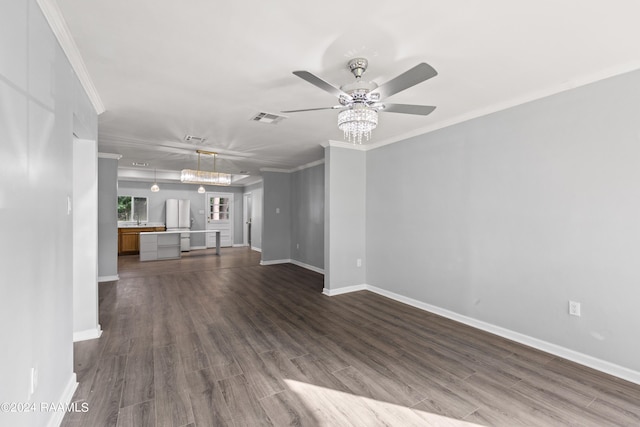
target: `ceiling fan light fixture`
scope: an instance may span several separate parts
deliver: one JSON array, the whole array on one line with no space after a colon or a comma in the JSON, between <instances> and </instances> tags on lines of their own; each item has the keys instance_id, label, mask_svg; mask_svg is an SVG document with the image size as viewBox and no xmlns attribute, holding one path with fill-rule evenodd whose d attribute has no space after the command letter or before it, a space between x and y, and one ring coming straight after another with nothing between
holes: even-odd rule
<instances>
[{"instance_id":1,"label":"ceiling fan light fixture","mask_svg":"<svg viewBox=\"0 0 640 427\"><path fill-rule=\"evenodd\" d=\"M360 106L356 105L352 108L341 111L338 115L338 128L343 131L345 140L354 144L362 144L363 137L368 141L371 137L372 130L376 128L378 123L378 113L376 109L365 106Z\"/></svg>"}]
</instances>

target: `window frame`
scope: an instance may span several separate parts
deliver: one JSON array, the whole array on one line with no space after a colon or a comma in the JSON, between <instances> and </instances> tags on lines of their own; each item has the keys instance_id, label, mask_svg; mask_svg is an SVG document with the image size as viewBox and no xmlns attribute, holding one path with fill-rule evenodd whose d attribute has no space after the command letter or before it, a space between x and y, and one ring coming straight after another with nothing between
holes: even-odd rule
<instances>
[{"instance_id":1,"label":"window frame","mask_svg":"<svg viewBox=\"0 0 640 427\"><path fill-rule=\"evenodd\" d=\"M119 223L126 222L139 222L137 223L145 222L145 223L149 221L149 198L145 196L140 196L130 195L124 194L126 195L117 195L117 203L118 207L117 212L117 220ZM120 216L121 211L120 206L120 200L123 198L130 198L130 211L128 212L127 219L121 219ZM136 199L143 199L145 206L145 217L137 219L135 218L136 206Z\"/></svg>"}]
</instances>

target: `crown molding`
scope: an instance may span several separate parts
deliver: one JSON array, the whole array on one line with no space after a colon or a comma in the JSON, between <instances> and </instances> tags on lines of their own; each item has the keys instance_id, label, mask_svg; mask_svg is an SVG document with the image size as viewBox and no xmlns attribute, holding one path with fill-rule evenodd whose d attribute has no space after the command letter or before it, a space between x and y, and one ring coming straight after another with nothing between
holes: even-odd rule
<instances>
[{"instance_id":1,"label":"crown molding","mask_svg":"<svg viewBox=\"0 0 640 427\"><path fill-rule=\"evenodd\" d=\"M336 147L355 150L360 151L367 151L370 149L370 145L360 144L349 143L343 141L330 140L321 144L322 148L332 147Z\"/></svg>"},{"instance_id":2,"label":"crown molding","mask_svg":"<svg viewBox=\"0 0 640 427\"><path fill-rule=\"evenodd\" d=\"M95 87L80 53L61 12L55 0L36 0L37 3L45 17L61 47L68 59L86 93L93 107L98 115L106 111L103 103Z\"/></svg>"},{"instance_id":3,"label":"crown molding","mask_svg":"<svg viewBox=\"0 0 640 427\"><path fill-rule=\"evenodd\" d=\"M98 152L98 158L103 158L119 160L122 158L122 155L118 154L110 153L106 153Z\"/></svg>"},{"instance_id":4,"label":"crown molding","mask_svg":"<svg viewBox=\"0 0 640 427\"><path fill-rule=\"evenodd\" d=\"M259 172L266 172L287 173L291 173L310 168L325 163L324 159L320 159L291 169L269 168L261 168Z\"/></svg>"},{"instance_id":5,"label":"crown molding","mask_svg":"<svg viewBox=\"0 0 640 427\"><path fill-rule=\"evenodd\" d=\"M567 91L581 87L620 75L635 71L640 70L640 61L631 61L591 73L576 77L563 83L525 94L519 97L486 106L433 124L380 141L372 143L367 145L366 151L375 149L421 135L468 121L512 108Z\"/></svg>"}]
</instances>

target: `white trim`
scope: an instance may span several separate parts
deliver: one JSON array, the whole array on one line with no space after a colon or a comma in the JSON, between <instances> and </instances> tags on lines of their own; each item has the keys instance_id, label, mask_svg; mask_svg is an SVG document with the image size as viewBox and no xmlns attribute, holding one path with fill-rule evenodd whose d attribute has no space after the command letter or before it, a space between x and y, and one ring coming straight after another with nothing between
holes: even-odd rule
<instances>
[{"instance_id":1,"label":"white trim","mask_svg":"<svg viewBox=\"0 0 640 427\"><path fill-rule=\"evenodd\" d=\"M190 249L190 251L196 250L200 250L207 249L207 247L205 246L191 246Z\"/></svg>"},{"instance_id":2,"label":"white trim","mask_svg":"<svg viewBox=\"0 0 640 427\"><path fill-rule=\"evenodd\" d=\"M270 265L281 264L290 263L291 260L289 259L283 259L281 260L272 260L266 261L262 260L260 261L260 265L267 266L265 265Z\"/></svg>"},{"instance_id":3,"label":"white trim","mask_svg":"<svg viewBox=\"0 0 640 427\"><path fill-rule=\"evenodd\" d=\"M292 258L289 262L300 267L319 273L324 275L324 269L307 264L293 259Z\"/></svg>"},{"instance_id":4,"label":"white trim","mask_svg":"<svg viewBox=\"0 0 640 427\"><path fill-rule=\"evenodd\" d=\"M429 304L373 286L365 284L340 288L334 290L324 289L323 294L333 296L355 291L366 290L391 299L441 316L464 324L511 340L577 363L640 385L640 372L560 346L501 327L469 317Z\"/></svg>"},{"instance_id":5,"label":"white trim","mask_svg":"<svg viewBox=\"0 0 640 427\"><path fill-rule=\"evenodd\" d=\"M119 280L119 275L113 275L111 276L100 276L98 277L98 281L99 283L106 282L115 281Z\"/></svg>"},{"instance_id":6,"label":"white trim","mask_svg":"<svg viewBox=\"0 0 640 427\"><path fill-rule=\"evenodd\" d=\"M55 0L36 0L39 6L51 28L62 49L66 55L72 68L75 72L89 99L98 116L105 111L105 107L90 76L82 57L61 12Z\"/></svg>"},{"instance_id":7,"label":"white trim","mask_svg":"<svg viewBox=\"0 0 640 427\"><path fill-rule=\"evenodd\" d=\"M52 403L60 403L66 407L71 404L73 396L79 384L77 381L76 374L72 373L70 378L58 401ZM46 423L47 427L57 427L61 425L63 420L64 415L68 412L64 411L50 411L51 415L47 424Z\"/></svg>"},{"instance_id":8,"label":"white trim","mask_svg":"<svg viewBox=\"0 0 640 427\"><path fill-rule=\"evenodd\" d=\"M292 171L289 169L274 168L270 168L266 167L268 168L260 168L260 172L270 172L285 173L289 173Z\"/></svg>"},{"instance_id":9,"label":"white trim","mask_svg":"<svg viewBox=\"0 0 640 427\"><path fill-rule=\"evenodd\" d=\"M349 286L335 289L323 288L323 294L329 296L333 296L359 291L365 290L369 290L368 285L364 284L359 285Z\"/></svg>"},{"instance_id":10,"label":"white trim","mask_svg":"<svg viewBox=\"0 0 640 427\"><path fill-rule=\"evenodd\" d=\"M106 153L98 152L98 158L104 158L120 160L122 157L122 155L113 153Z\"/></svg>"},{"instance_id":11,"label":"white trim","mask_svg":"<svg viewBox=\"0 0 640 427\"><path fill-rule=\"evenodd\" d=\"M259 169L262 172L268 172L287 173L291 173L295 172L316 166L324 164L325 160L321 159L306 164L289 169L273 168L268 168L268 167Z\"/></svg>"},{"instance_id":12,"label":"white trim","mask_svg":"<svg viewBox=\"0 0 640 427\"><path fill-rule=\"evenodd\" d=\"M634 61L616 66L587 75L579 76L573 80L567 81L558 85L529 93L522 96L498 103L486 106L476 110L459 115L448 120L439 122L429 126L420 128L385 140L366 145L365 151L377 148L431 132L480 117L528 103L576 88L640 69L640 61Z\"/></svg>"},{"instance_id":13,"label":"white trim","mask_svg":"<svg viewBox=\"0 0 640 427\"><path fill-rule=\"evenodd\" d=\"M358 144L345 142L343 141L330 140L320 145L324 148L331 147L336 147L350 149L360 151L368 151L372 147L369 145ZM393 142L398 142L398 140Z\"/></svg>"},{"instance_id":14,"label":"white trim","mask_svg":"<svg viewBox=\"0 0 640 427\"><path fill-rule=\"evenodd\" d=\"M255 246L251 246L251 250L253 250L261 253L262 252L261 248Z\"/></svg>"},{"instance_id":15,"label":"white trim","mask_svg":"<svg viewBox=\"0 0 640 427\"><path fill-rule=\"evenodd\" d=\"M235 244L235 243L231 246L234 247L243 247L247 246L247 245L243 243L241 244Z\"/></svg>"},{"instance_id":16,"label":"white trim","mask_svg":"<svg viewBox=\"0 0 640 427\"><path fill-rule=\"evenodd\" d=\"M97 328L85 330L73 333L73 342L77 342L100 338L102 334L101 326L98 324Z\"/></svg>"},{"instance_id":17,"label":"white trim","mask_svg":"<svg viewBox=\"0 0 640 427\"><path fill-rule=\"evenodd\" d=\"M324 158L319 160L308 163L291 169L291 172L295 172L306 169L314 167L319 165L324 164L325 161Z\"/></svg>"},{"instance_id":18,"label":"white trim","mask_svg":"<svg viewBox=\"0 0 640 427\"><path fill-rule=\"evenodd\" d=\"M324 274L324 270L320 268L292 259L282 259L280 260L271 260L265 261L261 260L259 264L265 266L269 265L284 264L289 263L313 271L317 273Z\"/></svg>"}]
</instances>

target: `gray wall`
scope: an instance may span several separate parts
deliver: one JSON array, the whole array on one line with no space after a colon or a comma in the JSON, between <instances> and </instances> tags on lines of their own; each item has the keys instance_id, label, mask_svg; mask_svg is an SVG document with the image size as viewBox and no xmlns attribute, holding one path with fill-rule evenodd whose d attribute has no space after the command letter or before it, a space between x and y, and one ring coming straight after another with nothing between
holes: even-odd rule
<instances>
[{"instance_id":1,"label":"gray wall","mask_svg":"<svg viewBox=\"0 0 640 427\"><path fill-rule=\"evenodd\" d=\"M297 171L291 174L291 204L292 208L291 221L291 247L290 251L292 259L320 269L324 269L324 163L316 166Z\"/></svg>"},{"instance_id":2,"label":"gray wall","mask_svg":"<svg viewBox=\"0 0 640 427\"><path fill-rule=\"evenodd\" d=\"M640 316L636 303L640 300L640 190L640 72L633 72L367 152L367 283L374 286L640 372L640 341L636 339ZM568 316L568 300L582 303L582 317Z\"/></svg>"},{"instance_id":3,"label":"gray wall","mask_svg":"<svg viewBox=\"0 0 640 427\"><path fill-rule=\"evenodd\" d=\"M95 140L97 132L97 117L35 0L3 2L0 18L0 147L0 225L3 244L0 248L0 326L0 341L5 349L0 355L0 402L64 402L65 390L71 390L75 383L73 371L72 314L73 222L67 208L72 192L74 114L89 132L80 136ZM0 425L23 426L47 425L59 414L36 411L20 413L0 412ZM38 370L38 385L33 397L28 394L32 367Z\"/></svg>"},{"instance_id":4,"label":"gray wall","mask_svg":"<svg viewBox=\"0 0 640 427\"><path fill-rule=\"evenodd\" d=\"M117 223L117 174L118 160L113 158L98 158L98 273L99 279L114 279L118 274L117 256L118 246Z\"/></svg>"},{"instance_id":5,"label":"gray wall","mask_svg":"<svg viewBox=\"0 0 640 427\"><path fill-rule=\"evenodd\" d=\"M262 250L263 211L263 186L262 182L246 186L243 193L251 193L252 197L252 229L251 236L252 240L251 245L252 249L260 251Z\"/></svg>"},{"instance_id":6,"label":"gray wall","mask_svg":"<svg viewBox=\"0 0 640 427\"><path fill-rule=\"evenodd\" d=\"M365 285L366 249L366 227L366 152L334 146L327 146L325 152L325 291L331 293L340 288ZM356 265L359 258L362 262L361 266Z\"/></svg>"},{"instance_id":7,"label":"gray wall","mask_svg":"<svg viewBox=\"0 0 640 427\"><path fill-rule=\"evenodd\" d=\"M274 261L287 260L291 259L291 174L282 172L263 172L263 219L262 242L262 261Z\"/></svg>"},{"instance_id":8,"label":"gray wall","mask_svg":"<svg viewBox=\"0 0 640 427\"><path fill-rule=\"evenodd\" d=\"M148 197L149 222L159 222L164 224L166 212L165 203L166 199L189 199L191 203L191 216L193 220L192 230L204 230L206 226L204 213L206 204L205 195L197 193L197 186L190 184L168 183L159 183L160 191L156 193L150 191L151 183L128 181L118 181L117 196L126 195ZM242 187L212 186L207 186L207 192L222 192L234 194L234 244L242 245L243 240L243 223L242 196L244 191ZM205 247L205 236L196 234L191 236L191 245Z\"/></svg>"}]
</instances>

